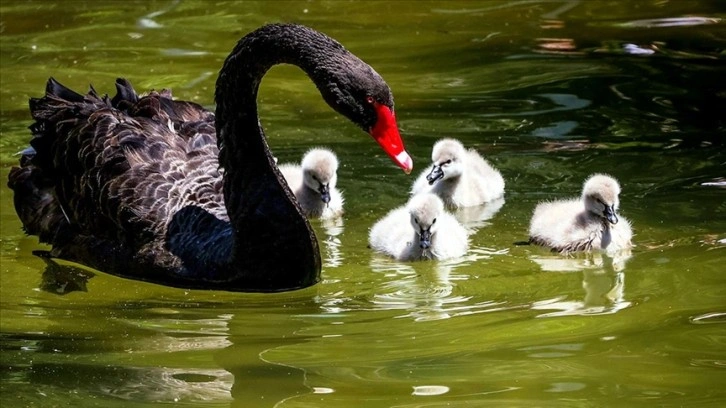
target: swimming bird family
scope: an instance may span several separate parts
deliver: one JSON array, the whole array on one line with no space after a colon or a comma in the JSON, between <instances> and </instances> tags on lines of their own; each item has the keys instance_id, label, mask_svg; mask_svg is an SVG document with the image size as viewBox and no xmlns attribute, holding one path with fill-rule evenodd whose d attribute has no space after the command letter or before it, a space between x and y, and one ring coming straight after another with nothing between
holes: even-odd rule
<instances>
[{"instance_id":1,"label":"swimming bird family","mask_svg":"<svg viewBox=\"0 0 726 408\"><path fill-rule=\"evenodd\" d=\"M46 256L74 261L118 276L182 288L261 292L287 291L306 287L319 282L321 265L317 239L308 218L335 219L343 216L344 197L338 187L338 158L329 148L315 148L306 153L299 164L277 164L269 148L257 114L257 90L263 75L276 63L296 64L310 77L329 106L369 133L396 165L409 174L414 164L401 139L395 119L393 95L380 74L331 38L310 28L293 24L268 24L242 37L224 63L217 80L214 113L195 103L175 100L167 89L140 96L127 79L118 78L113 98L90 91L83 96L50 78L43 97L30 99L32 139L8 177L8 186L13 190L15 208L26 232L53 246ZM458 258L468 253L471 229L456 217L458 211L491 204L496 212L503 203L505 184L502 174L474 149L467 149L456 139L444 138L433 145L430 164L413 183L407 202L392 210L372 226L369 236L370 248L402 261ZM529 229L529 242L563 254L579 251L614 251L630 248L632 233L629 222L618 213L620 185L613 177L596 173L585 182L580 199L540 203L534 212Z\"/></svg>"}]
</instances>

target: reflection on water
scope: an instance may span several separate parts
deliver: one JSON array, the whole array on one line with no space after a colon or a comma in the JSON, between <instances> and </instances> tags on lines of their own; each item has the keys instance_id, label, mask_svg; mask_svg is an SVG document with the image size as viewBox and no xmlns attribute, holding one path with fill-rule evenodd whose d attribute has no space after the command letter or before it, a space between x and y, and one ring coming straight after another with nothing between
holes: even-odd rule
<instances>
[{"instance_id":1,"label":"reflection on water","mask_svg":"<svg viewBox=\"0 0 726 408\"><path fill-rule=\"evenodd\" d=\"M490 224L488 221L495 216L505 203L504 197L501 197L483 205L459 208L452 212L455 217L468 231L471 235L479 229Z\"/></svg>"},{"instance_id":2,"label":"reflection on water","mask_svg":"<svg viewBox=\"0 0 726 408\"><path fill-rule=\"evenodd\" d=\"M109 396L126 400L175 403L186 403L198 401L232 401L231 390L234 378L228 371L219 369L159 368L146 368L140 369L120 368L107 378L109 384L95 382L101 393ZM117 379L124 380L119 383Z\"/></svg>"},{"instance_id":3,"label":"reflection on water","mask_svg":"<svg viewBox=\"0 0 726 408\"><path fill-rule=\"evenodd\" d=\"M542 270L548 272L577 272L581 271L583 275L582 286L585 292L583 300L579 301L570 301L559 298L534 302L531 308L537 310L550 310L555 309L560 311L538 315L543 317L575 315L611 314L630 306L631 302L624 300L625 264L631 256L630 249L613 254L607 254L596 252L580 254L575 254L569 257L558 255L534 255L529 258L539 265Z\"/></svg>"},{"instance_id":4,"label":"reflection on water","mask_svg":"<svg viewBox=\"0 0 726 408\"><path fill-rule=\"evenodd\" d=\"M53 259L47 254L37 256L44 261L46 265L42 275L39 287L41 290L58 295L65 295L76 291L87 292L87 283L94 275L94 273L72 265L62 264Z\"/></svg>"},{"instance_id":5,"label":"reflection on water","mask_svg":"<svg viewBox=\"0 0 726 408\"><path fill-rule=\"evenodd\" d=\"M35 363L29 366L11 366L11 376L3 378L8 384L31 384L40 391L38 407L45 405L42 397L58 391L63 394L73 394L67 401L80 400L75 403L83 405L82 398L104 396L129 401L171 403L190 403L204 401L232 401L230 393L233 377L228 371L217 369L204 369L157 367L130 367L110 365L103 366L99 365L64 362L59 364L51 363Z\"/></svg>"},{"instance_id":6,"label":"reflection on water","mask_svg":"<svg viewBox=\"0 0 726 408\"><path fill-rule=\"evenodd\" d=\"M186 306L155 306L146 302L126 304L111 312L104 331L88 335L55 336L42 333L34 334L2 335L0 345L4 363L0 364L3 396L10 392L24 395L17 402L28 402L37 397L39 406L50 406L47 396L73 394L65 401L74 406L84 406L88 398L105 397L103 406L110 407L117 401L195 405L204 402L225 403L234 407L247 407L254 401L271 404L314 392L325 392L306 386L304 370L266 359L265 354L296 342L274 334L261 334L249 322L230 313L213 314L213 309L193 308L189 312ZM285 330L289 335L301 327L290 319L284 319ZM35 307L33 313L53 319L47 309ZM46 332L53 333L53 327L47 327Z\"/></svg>"},{"instance_id":7,"label":"reflection on water","mask_svg":"<svg viewBox=\"0 0 726 408\"><path fill-rule=\"evenodd\" d=\"M465 303L469 298L452 296L454 285L453 281L457 279L468 279L465 275L452 275L452 265L437 264L430 268L420 267L421 272L417 272L415 264L404 264L376 255L371 261L371 269L375 272L395 275L394 279L389 280L373 297L373 303L379 307L387 309L399 309L409 312L398 317L412 317L415 321L445 319L450 317L448 308L458 303Z\"/></svg>"},{"instance_id":8,"label":"reflection on water","mask_svg":"<svg viewBox=\"0 0 726 408\"><path fill-rule=\"evenodd\" d=\"M469 274L457 273L457 269L508 252L475 247L470 249L467 255L461 258L439 261L403 263L377 255L373 256L370 263L371 271L387 275L387 281L376 291L371 302L378 308L389 310L403 310L408 313L396 317L403 318L412 318L416 321L447 319L457 315L471 314L478 310L491 308L499 304L495 302L481 302L471 305L470 296L461 296L454 293L456 282L470 279Z\"/></svg>"},{"instance_id":9,"label":"reflection on water","mask_svg":"<svg viewBox=\"0 0 726 408\"><path fill-rule=\"evenodd\" d=\"M319 238L323 245L323 268L335 268L339 267L344 263L344 259L342 249L342 244L339 236L344 232L344 222L342 217L335 217L337 218L319 220L325 235Z\"/></svg>"}]
</instances>

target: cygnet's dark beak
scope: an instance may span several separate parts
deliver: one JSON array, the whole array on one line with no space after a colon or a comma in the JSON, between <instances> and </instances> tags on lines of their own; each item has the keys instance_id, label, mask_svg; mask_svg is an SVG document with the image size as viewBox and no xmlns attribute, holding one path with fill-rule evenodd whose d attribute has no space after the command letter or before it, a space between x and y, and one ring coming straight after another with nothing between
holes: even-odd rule
<instances>
[{"instance_id":1,"label":"cygnet's dark beak","mask_svg":"<svg viewBox=\"0 0 726 408\"><path fill-rule=\"evenodd\" d=\"M318 191L320 192L321 198L322 201L327 204L329 203L331 199L330 192L328 184L323 184L321 183Z\"/></svg>"},{"instance_id":2,"label":"cygnet's dark beak","mask_svg":"<svg viewBox=\"0 0 726 408\"><path fill-rule=\"evenodd\" d=\"M614 206L605 206L604 212L603 213L605 217L608 221L609 222L614 225L618 223L618 218L613 207Z\"/></svg>"},{"instance_id":3,"label":"cygnet's dark beak","mask_svg":"<svg viewBox=\"0 0 726 408\"><path fill-rule=\"evenodd\" d=\"M421 228L420 233L420 241L419 245L421 249L429 249L431 245L431 234L430 229L425 230Z\"/></svg>"},{"instance_id":4,"label":"cygnet's dark beak","mask_svg":"<svg viewBox=\"0 0 726 408\"><path fill-rule=\"evenodd\" d=\"M430 173L426 176L427 182L428 180L429 185L433 185L436 181L443 178L444 174L442 169L440 165L438 165L434 164L432 169Z\"/></svg>"}]
</instances>

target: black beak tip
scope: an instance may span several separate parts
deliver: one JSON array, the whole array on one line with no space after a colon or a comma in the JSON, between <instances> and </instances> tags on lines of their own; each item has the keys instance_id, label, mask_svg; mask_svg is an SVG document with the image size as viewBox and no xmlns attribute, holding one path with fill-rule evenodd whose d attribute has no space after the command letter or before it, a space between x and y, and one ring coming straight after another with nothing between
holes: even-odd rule
<instances>
[{"instance_id":1,"label":"black beak tip","mask_svg":"<svg viewBox=\"0 0 726 408\"><path fill-rule=\"evenodd\" d=\"M605 211L604 212L605 217L608 221L610 223L614 225L618 223L618 218L615 211L613 207L606 207Z\"/></svg>"},{"instance_id":2,"label":"black beak tip","mask_svg":"<svg viewBox=\"0 0 726 408\"><path fill-rule=\"evenodd\" d=\"M433 169L426 177L427 180L429 185L433 185L437 180L442 179L444 175L442 171L437 169Z\"/></svg>"}]
</instances>

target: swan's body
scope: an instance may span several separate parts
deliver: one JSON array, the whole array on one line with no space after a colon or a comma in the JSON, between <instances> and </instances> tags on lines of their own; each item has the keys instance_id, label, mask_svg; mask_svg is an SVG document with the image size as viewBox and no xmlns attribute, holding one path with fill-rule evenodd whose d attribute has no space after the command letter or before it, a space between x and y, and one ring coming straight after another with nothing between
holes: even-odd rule
<instances>
[{"instance_id":1,"label":"swan's body","mask_svg":"<svg viewBox=\"0 0 726 408\"><path fill-rule=\"evenodd\" d=\"M20 167L11 170L8 185L14 190L15 208L27 232L54 246L50 255L78 262L113 274L178 287L243 291L282 291L310 286L320 279L320 255L315 235L274 162L257 116L257 92L262 77L274 64L287 63L299 66L315 83L325 100L336 110L373 135L380 145L405 171L411 171L411 160L402 145L393 114L393 100L389 88L376 72L333 39L306 27L295 25L267 25L243 37L226 60L217 80L215 114L196 104L172 100L170 91L154 92L141 98L124 78L117 80L115 98L101 97L93 89L84 97L50 79L44 97L29 101L33 118L31 148L24 150Z\"/></svg>"},{"instance_id":2,"label":"swan's body","mask_svg":"<svg viewBox=\"0 0 726 408\"><path fill-rule=\"evenodd\" d=\"M299 165L291 163L281 164L279 168L282 174L295 195L303 211L306 216L327 219L339 217L343 212L344 199L341 192L337 188L337 178L338 160L335 154L328 149L316 148L307 152Z\"/></svg>"},{"instance_id":3,"label":"swan's body","mask_svg":"<svg viewBox=\"0 0 726 408\"><path fill-rule=\"evenodd\" d=\"M584 184L581 198L539 203L535 209L529 228L530 242L550 248L554 251L564 253L579 251L601 250L607 253L614 253L631 248L632 231L629 221L618 215L620 186L615 179L606 175L596 174L588 178Z\"/></svg>"},{"instance_id":4,"label":"swan's body","mask_svg":"<svg viewBox=\"0 0 726 408\"><path fill-rule=\"evenodd\" d=\"M468 248L468 235L466 229L450 214L445 209L442 201L435 194L424 193L412 197L406 205L392 210L384 217L374 224L370 232L369 239L371 247L375 250L386 254L400 261L410 261L426 259L446 259L463 256Z\"/></svg>"},{"instance_id":5,"label":"swan's body","mask_svg":"<svg viewBox=\"0 0 726 408\"><path fill-rule=\"evenodd\" d=\"M494 168L473 149L466 149L459 141L452 139L442 139L435 144L432 151L432 165L423 172L419 176L412 186L411 195L427 192L434 193L440 197L448 208L453 209L480 205L501 198L504 193L505 182L499 171Z\"/></svg>"}]
</instances>

